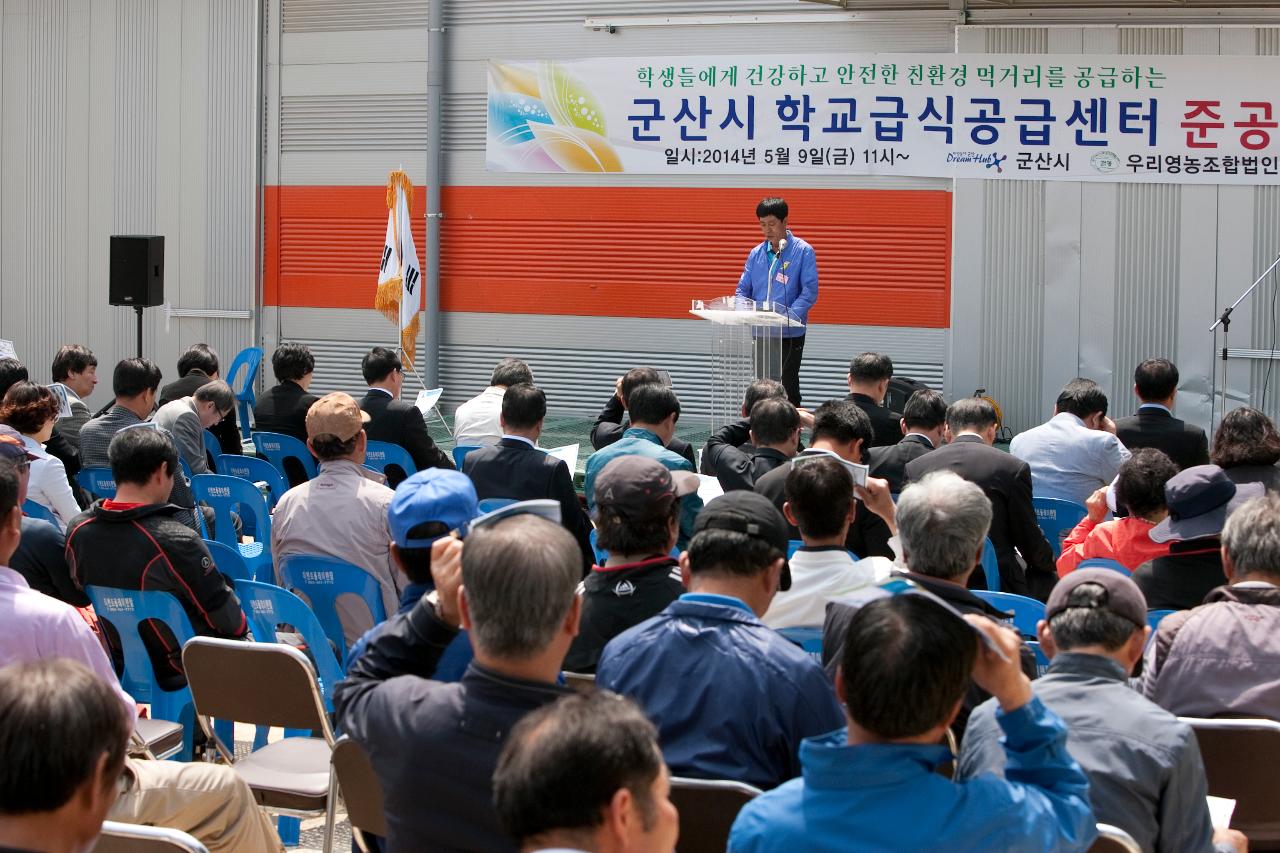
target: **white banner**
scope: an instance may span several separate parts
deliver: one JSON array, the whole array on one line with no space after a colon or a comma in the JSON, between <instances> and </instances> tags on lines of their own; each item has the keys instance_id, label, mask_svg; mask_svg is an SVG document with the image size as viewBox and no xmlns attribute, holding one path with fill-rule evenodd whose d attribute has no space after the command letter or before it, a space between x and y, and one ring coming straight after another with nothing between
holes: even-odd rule
<instances>
[{"instance_id":1,"label":"white banner","mask_svg":"<svg viewBox=\"0 0 1280 853\"><path fill-rule=\"evenodd\" d=\"M1084 55L818 54L811 55L605 58L554 62L489 61L487 167L497 172L627 172L657 174L864 174L966 178L1244 184L1280 184L1280 96L1269 91L1280 76L1280 57Z\"/></svg>"}]
</instances>

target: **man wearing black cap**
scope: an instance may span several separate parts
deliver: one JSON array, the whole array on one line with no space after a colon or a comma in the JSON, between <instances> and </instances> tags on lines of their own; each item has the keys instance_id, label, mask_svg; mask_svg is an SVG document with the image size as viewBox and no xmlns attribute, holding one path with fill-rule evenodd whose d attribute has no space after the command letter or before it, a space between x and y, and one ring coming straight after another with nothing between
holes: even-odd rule
<instances>
[{"instance_id":1,"label":"man wearing black cap","mask_svg":"<svg viewBox=\"0 0 1280 853\"><path fill-rule=\"evenodd\" d=\"M1234 484L1217 465L1202 465L1186 469L1167 481L1164 488L1169 515L1149 531L1149 538L1157 543L1169 543L1169 554L1144 562L1133 572L1133 579L1142 591L1149 607L1154 610L1185 610L1198 606L1208 593L1226 582L1221 555L1220 535L1229 514L1249 498L1263 494L1264 488L1260 483Z\"/></svg>"},{"instance_id":2,"label":"man wearing black cap","mask_svg":"<svg viewBox=\"0 0 1280 853\"><path fill-rule=\"evenodd\" d=\"M716 499L699 513L689 548L679 560L687 592L656 616L618 635L604 648L597 670L597 685L635 698L658 728L663 751L673 775L741 781L769 789L800 774L798 748L802 739L840 728L844 719L830 682L812 658L759 621L778 590L789 588L787 523L768 499L753 492L737 491Z\"/></svg>"},{"instance_id":3,"label":"man wearing black cap","mask_svg":"<svg viewBox=\"0 0 1280 853\"><path fill-rule=\"evenodd\" d=\"M1141 656L1150 629L1146 625L1147 607L1140 591L1130 578L1105 568L1074 571L1055 586L1037 631L1042 648L1053 661L1047 674L1032 683L1032 692L1068 725L1068 749L1089 778L1091 799L1098 821L1122 828L1136 839L1143 850L1176 851L1246 850L1244 836L1233 830L1214 831L1206 802L1207 784L1197 741L1190 727L1128 687L1127 680ZM972 779L986 772L1004 774L1006 759L994 701L988 701L971 714L956 774L959 779Z\"/></svg>"}]
</instances>

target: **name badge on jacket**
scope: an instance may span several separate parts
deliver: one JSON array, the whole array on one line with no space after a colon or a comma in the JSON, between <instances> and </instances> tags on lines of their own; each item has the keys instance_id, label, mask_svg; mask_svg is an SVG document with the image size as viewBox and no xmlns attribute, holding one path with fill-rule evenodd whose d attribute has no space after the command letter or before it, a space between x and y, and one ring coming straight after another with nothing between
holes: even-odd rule
<instances>
[{"instance_id":1,"label":"name badge on jacket","mask_svg":"<svg viewBox=\"0 0 1280 853\"><path fill-rule=\"evenodd\" d=\"M789 284L789 277L780 272L775 275L775 281L784 285Z\"/></svg>"}]
</instances>

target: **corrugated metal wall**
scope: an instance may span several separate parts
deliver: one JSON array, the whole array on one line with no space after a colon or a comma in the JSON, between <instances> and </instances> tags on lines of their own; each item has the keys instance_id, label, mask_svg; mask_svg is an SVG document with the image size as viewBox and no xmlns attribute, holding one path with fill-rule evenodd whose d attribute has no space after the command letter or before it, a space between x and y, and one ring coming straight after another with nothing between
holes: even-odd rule
<instances>
[{"instance_id":1,"label":"corrugated metal wall","mask_svg":"<svg viewBox=\"0 0 1280 853\"><path fill-rule=\"evenodd\" d=\"M136 351L134 313L107 305L109 235L123 233L158 233L166 236L166 298L174 308L249 311L255 306L255 114L257 22L254 3L211 0L6 0L0 8L0 220L4 263L0 267L0 337L12 339L35 380L49 381L51 355L62 342L85 342L99 357L103 386L89 404L106 403L113 363ZM147 310L145 350L172 379L177 352L200 339L216 347L227 362L253 339L251 320L174 319L166 326L164 309Z\"/></svg>"}]
</instances>

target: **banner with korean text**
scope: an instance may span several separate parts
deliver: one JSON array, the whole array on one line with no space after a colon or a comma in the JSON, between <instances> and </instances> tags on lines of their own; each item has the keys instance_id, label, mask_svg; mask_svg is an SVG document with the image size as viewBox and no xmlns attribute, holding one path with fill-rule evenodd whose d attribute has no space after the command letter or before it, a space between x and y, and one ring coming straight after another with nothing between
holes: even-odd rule
<instances>
[{"instance_id":1,"label":"banner with korean text","mask_svg":"<svg viewBox=\"0 0 1280 853\"><path fill-rule=\"evenodd\" d=\"M547 173L628 172L654 174L862 174L964 178L1246 184L1280 184L1280 95L1274 88L1280 69L1278 57L1086 55L819 54L811 55L599 58L557 62L489 61L487 167L495 171Z\"/></svg>"}]
</instances>

